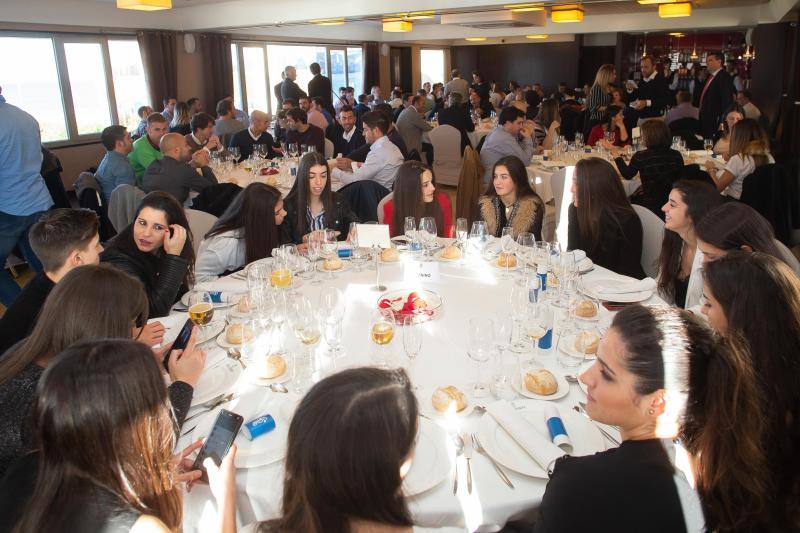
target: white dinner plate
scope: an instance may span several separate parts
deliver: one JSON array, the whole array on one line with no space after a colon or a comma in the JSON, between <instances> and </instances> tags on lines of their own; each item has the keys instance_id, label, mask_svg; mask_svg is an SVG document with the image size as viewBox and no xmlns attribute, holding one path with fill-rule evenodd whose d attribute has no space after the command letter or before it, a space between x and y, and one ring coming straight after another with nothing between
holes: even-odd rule
<instances>
[{"instance_id":1,"label":"white dinner plate","mask_svg":"<svg viewBox=\"0 0 800 533\"><path fill-rule=\"evenodd\" d=\"M491 415L484 415L479 422L479 437L488 454L501 465L511 470L527 476L548 480L547 472L499 425ZM572 456L585 456L606 450L606 442L602 434L592 421L567 407L556 406L573 446ZM544 404L536 401L514 401L513 406L522 408L517 411L530 425L530 429L538 432L546 438L550 438L544 419Z\"/></svg>"},{"instance_id":2,"label":"white dinner plate","mask_svg":"<svg viewBox=\"0 0 800 533\"><path fill-rule=\"evenodd\" d=\"M569 393L569 385L564 376L559 374L556 372L552 372L556 379L558 388L552 395L542 395L531 392L522 384L522 376L517 372L512 379L512 386L517 393L529 399L544 400L548 401L555 400L562 398Z\"/></svg>"},{"instance_id":3,"label":"white dinner plate","mask_svg":"<svg viewBox=\"0 0 800 533\"><path fill-rule=\"evenodd\" d=\"M559 340L559 349L565 353L573 357L580 359L584 357L584 355L575 349L576 334L571 334L566 336ZM596 353L594 354L586 354L586 360L592 360L596 359Z\"/></svg>"},{"instance_id":4,"label":"white dinner plate","mask_svg":"<svg viewBox=\"0 0 800 533\"><path fill-rule=\"evenodd\" d=\"M435 487L447 478L451 470L451 466L447 446L448 437L444 429L435 423L420 417L418 435L411 466L403 482L403 489L406 496L414 496L427 491Z\"/></svg>"},{"instance_id":5,"label":"white dinner plate","mask_svg":"<svg viewBox=\"0 0 800 533\"><path fill-rule=\"evenodd\" d=\"M588 296L604 301L610 301L622 303L636 303L644 301L650 298L653 294L652 290L624 293L606 297L601 297L594 288L602 286L612 286L631 283L634 280L624 280L617 278L595 278L587 281L592 285L584 287L583 292Z\"/></svg>"},{"instance_id":6,"label":"white dinner plate","mask_svg":"<svg viewBox=\"0 0 800 533\"><path fill-rule=\"evenodd\" d=\"M472 396L469 392L470 387L458 388L464 395L467 405L463 410L455 413L444 413L435 409L432 402L432 396L436 387L424 389L419 391L418 398L418 404L421 413L433 419L440 420L449 420L455 418L467 417L473 410L474 406L474 402Z\"/></svg>"},{"instance_id":7,"label":"white dinner plate","mask_svg":"<svg viewBox=\"0 0 800 533\"><path fill-rule=\"evenodd\" d=\"M265 394L260 389L244 395L222 406L225 409L241 415L246 423L260 416L268 414L272 416L276 424L273 430L252 440L247 439L242 429L234 440L237 446L235 461L236 468L250 468L267 465L281 460L285 457L288 431L298 398L290 394ZM201 436L208 436L217 416L202 416L191 436L195 440Z\"/></svg>"},{"instance_id":8,"label":"white dinner plate","mask_svg":"<svg viewBox=\"0 0 800 533\"><path fill-rule=\"evenodd\" d=\"M195 387L191 405L193 406L207 401L215 397L220 394L226 394L232 392L234 386L238 380L241 374L242 368L237 362L230 360L204 369Z\"/></svg>"}]
</instances>

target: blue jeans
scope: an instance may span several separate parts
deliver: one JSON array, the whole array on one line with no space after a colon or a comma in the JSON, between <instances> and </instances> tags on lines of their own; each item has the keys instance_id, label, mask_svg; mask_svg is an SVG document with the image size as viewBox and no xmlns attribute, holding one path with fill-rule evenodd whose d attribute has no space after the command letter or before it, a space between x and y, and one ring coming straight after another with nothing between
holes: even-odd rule
<instances>
[{"instance_id":1,"label":"blue jeans","mask_svg":"<svg viewBox=\"0 0 800 533\"><path fill-rule=\"evenodd\" d=\"M20 287L4 268L7 257L11 254L15 246L19 244L21 250L29 265L37 272L41 272L43 268L31 247L28 238L28 230L43 215L44 211L25 216L18 216L0 212L0 264L3 268L0 272L0 302L7 307L11 305L21 291Z\"/></svg>"}]
</instances>

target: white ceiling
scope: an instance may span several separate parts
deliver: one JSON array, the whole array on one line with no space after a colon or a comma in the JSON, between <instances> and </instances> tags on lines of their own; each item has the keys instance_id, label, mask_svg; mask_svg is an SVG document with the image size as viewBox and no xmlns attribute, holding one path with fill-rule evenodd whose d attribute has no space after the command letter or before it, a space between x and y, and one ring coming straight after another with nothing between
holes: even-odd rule
<instances>
[{"instance_id":1,"label":"white ceiling","mask_svg":"<svg viewBox=\"0 0 800 533\"><path fill-rule=\"evenodd\" d=\"M0 22L70 25L111 28L135 28L172 29L182 31L218 30L244 35L271 36L280 39L336 40L358 42L368 40L398 42L429 42L445 44L464 44L463 38L469 36L485 36L491 39L523 37L530 33L571 36L576 33L591 33L627 31L689 30L703 28L738 28L779 21L797 4L797 0L695 0L695 8L691 17L675 19L660 19L657 14L657 6L642 6L631 0L616 2L585 0L586 15L583 22L575 24L553 24L548 18L545 26L486 30L440 25L437 20L416 23L411 33L384 33L379 22L362 20L339 26L322 26L303 24L310 19L340 17L359 19L378 18L384 14L396 13L399 3L395 0L349 0L345 3L324 0L173 0L173 10L150 13L116 9L115 0L23 0L2 0L4 5L0 13ZM480 11L501 9L510 0L404 0L403 9L407 11L438 10Z\"/></svg>"}]
</instances>

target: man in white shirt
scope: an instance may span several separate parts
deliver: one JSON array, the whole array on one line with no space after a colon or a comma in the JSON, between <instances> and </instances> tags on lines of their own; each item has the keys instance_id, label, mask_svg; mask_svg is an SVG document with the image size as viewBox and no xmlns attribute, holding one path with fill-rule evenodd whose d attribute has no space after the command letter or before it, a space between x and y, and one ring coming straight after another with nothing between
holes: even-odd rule
<instances>
[{"instance_id":1,"label":"man in white shirt","mask_svg":"<svg viewBox=\"0 0 800 533\"><path fill-rule=\"evenodd\" d=\"M737 92L736 99L737 104L743 108L745 118L750 118L758 121L762 114L758 108L751 101L751 94L749 90L741 90Z\"/></svg>"},{"instance_id":2,"label":"man in white shirt","mask_svg":"<svg viewBox=\"0 0 800 533\"><path fill-rule=\"evenodd\" d=\"M397 169L403 164L403 157L400 151L386 136L390 125L388 117L383 113L373 111L363 115L362 120L364 137L370 146L370 150L363 165L354 171L345 171L335 167L332 172L332 177L337 178L345 185L358 181L367 180L372 180L389 189L392 189Z\"/></svg>"},{"instance_id":3,"label":"man in white shirt","mask_svg":"<svg viewBox=\"0 0 800 533\"><path fill-rule=\"evenodd\" d=\"M465 80L460 77L460 71L454 68L451 72L451 80L444 86L444 98L446 99L451 92L456 92L462 94L462 101L467 101L469 94L470 84Z\"/></svg>"}]
</instances>

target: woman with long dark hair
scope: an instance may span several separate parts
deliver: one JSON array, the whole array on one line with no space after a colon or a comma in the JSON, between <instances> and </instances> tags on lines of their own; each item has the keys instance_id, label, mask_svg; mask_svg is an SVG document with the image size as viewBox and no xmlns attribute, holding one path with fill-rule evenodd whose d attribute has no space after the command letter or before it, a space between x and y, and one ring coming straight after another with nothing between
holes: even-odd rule
<instances>
[{"instance_id":1,"label":"woman with long dark hair","mask_svg":"<svg viewBox=\"0 0 800 533\"><path fill-rule=\"evenodd\" d=\"M645 277L641 264L642 238L642 228L641 221L629 202L616 171L607 161L596 157L591 157L579 161L574 168L572 188L573 202L569 207L568 216L568 250L583 249L594 263L620 274L640 279Z\"/></svg>"},{"instance_id":2,"label":"woman with long dark hair","mask_svg":"<svg viewBox=\"0 0 800 533\"><path fill-rule=\"evenodd\" d=\"M552 149L559 134L560 124L561 120L559 106L559 102L551 97L542 101L537 115L534 120L534 136L536 140L536 145L548 150Z\"/></svg>"},{"instance_id":3,"label":"woman with long dark hair","mask_svg":"<svg viewBox=\"0 0 800 533\"><path fill-rule=\"evenodd\" d=\"M623 108L615 105L609 105L606 109L602 122L595 125L590 131L586 144L589 146L594 146L598 144L607 148L614 146L622 146L630 144L630 138L624 120ZM613 141L609 143L605 138L605 134L609 132L613 133Z\"/></svg>"},{"instance_id":4,"label":"woman with long dark hair","mask_svg":"<svg viewBox=\"0 0 800 533\"><path fill-rule=\"evenodd\" d=\"M732 467L741 468L741 475L752 474L755 482L762 481L764 473L756 471L761 464L756 435L743 432L758 426L758 407L754 396L742 396L754 392L756 379L741 353L733 350L691 313L672 307L649 307L634 305L619 312L601 341L595 363L579 377L587 387L587 413L595 421L619 426L622 441L619 447L585 457L565 457L556 461L541 504L534 532L567 531L641 531L670 533L705 531L703 509L697 494L691 488L692 473L686 451L674 442L684 423L698 429L697 420L709 420L708 426L698 428L704 432L717 432L719 444L733 445L733 431L720 432L718 425L734 420L742 424L741 446L730 454ZM715 387L715 395L706 405L696 401L705 387ZM581 501L581 512L576 512L575 501ZM745 457L753 458L753 465L746 462Z\"/></svg>"},{"instance_id":5,"label":"woman with long dark hair","mask_svg":"<svg viewBox=\"0 0 800 533\"><path fill-rule=\"evenodd\" d=\"M37 455L29 456L6 477L0 490L6 503L10 498L21 503L14 511L20 513L13 532L46 531L56 533L79 531L139 531L168 532L180 530L182 525L182 500L180 482L197 480L200 472L188 471L192 463L183 459L202 444L198 441L186 448L178 458L172 457L176 439L173 418L160 370L149 349L141 343L120 339L79 342L58 355L43 374L37 388L32 420L36 439ZM26 494L30 483L22 474L35 475L36 481L31 495ZM235 450L225 458L223 469L231 469Z\"/></svg>"},{"instance_id":6,"label":"woman with long dark hair","mask_svg":"<svg viewBox=\"0 0 800 533\"><path fill-rule=\"evenodd\" d=\"M479 199L479 206L481 218L486 224L488 233L495 237L500 237L504 227L511 226L514 237L522 233L529 232L534 234L537 240L541 240L541 233L545 209L544 202L530 186L526 168L522 161L517 156L506 156L499 159L495 164L492 170L492 179L483 195Z\"/></svg>"},{"instance_id":7,"label":"woman with long dark hair","mask_svg":"<svg viewBox=\"0 0 800 533\"><path fill-rule=\"evenodd\" d=\"M422 217L431 217L435 218L438 236L451 237L452 229L452 208L448 195L442 192L437 193L432 172L428 166L416 161L407 161L398 168L395 180L392 198L384 204L384 223L388 224L391 236L403 235L405 217L414 217L417 225Z\"/></svg>"},{"instance_id":8,"label":"woman with long dark hair","mask_svg":"<svg viewBox=\"0 0 800 533\"><path fill-rule=\"evenodd\" d=\"M345 197L331 190L331 173L324 155L314 152L305 155L300 160L296 179L293 187L285 199L284 206L287 214L282 226L286 241L297 244L306 243L310 232L326 229L338 231L339 240L347 239L350 223L360 221L350 207Z\"/></svg>"},{"instance_id":9,"label":"woman with long dark hair","mask_svg":"<svg viewBox=\"0 0 800 533\"><path fill-rule=\"evenodd\" d=\"M668 302L687 309L699 305L702 295L702 287L701 270L703 262L702 254L698 249L695 227L701 222L708 212L721 202L720 196L709 184L697 181L680 180L675 182L666 202L662 208L665 214L665 230L659 262L658 289L660 296Z\"/></svg>"},{"instance_id":10,"label":"woman with long dark hair","mask_svg":"<svg viewBox=\"0 0 800 533\"><path fill-rule=\"evenodd\" d=\"M286 215L280 191L273 187L262 183L254 182L249 185L234 198L230 205L206 235L199 248L195 271L198 282L212 281L228 272L233 272L252 262L269 256L272 250L283 243L281 226Z\"/></svg>"},{"instance_id":11,"label":"woman with long dark hair","mask_svg":"<svg viewBox=\"0 0 800 533\"><path fill-rule=\"evenodd\" d=\"M182 206L168 193L155 191L150 193L143 198L133 218L133 222L110 241L101 255L101 261L111 264L142 282L149 300L149 313L152 318L166 316L175 302L193 283L193 271L195 259L191 232Z\"/></svg>"},{"instance_id":12,"label":"woman with long dark hair","mask_svg":"<svg viewBox=\"0 0 800 533\"><path fill-rule=\"evenodd\" d=\"M769 151L769 141L767 135L755 119L742 119L734 125L731 133L729 151L730 156L722 173L718 175L718 169L711 160L706 162L706 169L714 180L718 191L727 196L737 199L741 196L744 179L755 171L759 166L775 163Z\"/></svg>"},{"instance_id":13,"label":"woman with long dark hair","mask_svg":"<svg viewBox=\"0 0 800 533\"><path fill-rule=\"evenodd\" d=\"M774 257L758 252L731 251L726 255L704 266L705 279L703 313L709 318L709 324L723 336L745 347L750 355L748 362L755 372L759 389L755 395L763 404L760 430L720 412L699 421L689 434L691 444L695 446L701 473L699 486L709 512L710 523L720 531L798 531L800 525L800 371L800 281L787 265ZM753 473L744 464L746 459L736 460L741 444L738 439L758 438L755 448L766 456L764 461L752 462ZM704 396L696 398L699 405L720 394L713 386L725 386L722 381L708 385ZM741 391L739 401L748 401L745 391Z\"/></svg>"},{"instance_id":14,"label":"woman with long dark hair","mask_svg":"<svg viewBox=\"0 0 800 533\"><path fill-rule=\"evenodd\" d=\"M667 198L672 187L672 183L681 175L683 167L683 159L680 153L671 148L671 136L668 126L661 119L650 119L645 121L640 125L641 139L645 149L635 152L628 163L620 156L615 158L616 165L623 178L632 179L638 175L641 180L641 194L634 194L631 198L632 202L646 207L664 220L664 214L661 208Z\"/></svg>"},{"instance_id":15,"label":"woman with long dark hair","mask_svg":"<svg viewBox=\"0 0 800 533\"><path fill-rule=\"evenodd\" d=\"M34 390L44 370L58 353L78 341L99 338L135 338L135 328L147 321L147 299L140 282L116 269L103 265L79 267L69 272L55 287L47 299L30 336L13 347L0 360L0 478L11 462L28 450L32 445L26 422L34 396ZM176 412L176 419L182 422L190 406L194 387L202 370L205 356L191 341L181 358L170 357L170 373L173 383L170 387L170 397Z\"/></svg>"},{"instance_id":16,"label":"woman with long dark hair","mask_svg":"<svg viewBox=\"0 0 800 533\"><path fill-rule=\"evenodd\" d=\"M361 531L379 531L381 527L411 533L413 521L401 487L404 476L410 465L418 429L418 404L405 371L363 367L346 370L325 378L314 386L300 402L289 428L281 514L280 518L256 525L254 530L260 532L345 533Z\"/></svg>"}]
</instances>

